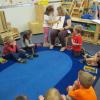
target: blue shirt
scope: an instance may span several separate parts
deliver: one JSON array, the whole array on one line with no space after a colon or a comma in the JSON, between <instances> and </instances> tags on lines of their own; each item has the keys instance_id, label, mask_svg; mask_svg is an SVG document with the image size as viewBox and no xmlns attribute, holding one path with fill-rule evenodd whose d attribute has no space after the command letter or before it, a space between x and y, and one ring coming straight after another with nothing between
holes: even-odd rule
<instances>
[{"instance_id":1,"label":"blue shirt","mask_svg":"<svg viewBox=\"0 0 100 100\"><path fill-rule=\"evenodd\" d=\"M67 20L71 19L71 17L67 15L66 14L64 22L63 27L67 26Z\"/></svg>"},{"instance_id":2,"label":"blue shirt","mask_svg":"<svg viewBox=\"0 0 100 100\"><path fill-rule=\"evenodd\" d=\"M80 17L83 19L91 19L89 20L94 19L93 15L91 14L85 14Z\"/></svg>"}]
</instances>

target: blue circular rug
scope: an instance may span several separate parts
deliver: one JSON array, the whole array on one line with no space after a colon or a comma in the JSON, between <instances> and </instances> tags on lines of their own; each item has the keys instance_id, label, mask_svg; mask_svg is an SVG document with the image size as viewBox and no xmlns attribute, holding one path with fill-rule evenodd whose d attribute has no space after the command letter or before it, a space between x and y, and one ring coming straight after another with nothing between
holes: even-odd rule
<instances>
[{"instance_id":1,"label":"blue circular rug","mask_svg":"<svg viewBox=\"0 0 100 100\"><path fill-rule=\"evenodd\" d=\"M39 56L39 57L29 60L28 60L26 64L20 64L16 63L12 65L6 69L4 71L0 72L0 99L3 100L14 100L14 98L18 95L25 95L29 97L29 100L37 100L37 98L40 94L44 94L48 89L55 86L71 69L72 67L72 61L70 57L66 54L62 52L60 52L56 50L43 50L38 52Z\"/></svg>"}]
</instances>

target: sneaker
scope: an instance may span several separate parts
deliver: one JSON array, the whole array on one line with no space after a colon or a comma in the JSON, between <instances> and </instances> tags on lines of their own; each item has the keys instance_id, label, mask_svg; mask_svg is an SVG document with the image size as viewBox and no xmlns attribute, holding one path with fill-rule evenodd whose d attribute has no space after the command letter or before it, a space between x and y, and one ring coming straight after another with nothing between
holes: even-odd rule
<instances>
[{"instance_id":1,"label":"sneaker","mask_svg":"<svg viewBox=\"0 0 100 100\"><path fill-rule=\"evenodd\" d=\"M65 49L67 48L63 47L59 50L62 52L66 50Z\"/></svg>"},{"instance_id":2,"label":"sneaker","mask_svg":"<svg viewBox=\"0 0 100 100\"><path fill-rule=\"evenodd\" d=\"M32 56L32 55L26 54L26 56L29 60Z\"/></svg>"},{"instance_id":3,"label":"sneaker","mask_svg":"<svg viewBox=\"0 0 100 100\"><path fill-rule=\"evenodd\" d=\"M20 63L26 63L26 60L21 58L20 58L16 60Z\"/></svg>"},{"instance_id":4,"label":"sneaker","mask_svg":"<svg viewBox=\"0 0 100 100\"><path fill-rule=\"evenodd\" d=\"M54 45L50 45L50 49L53 49L54 47Z\"/></svg>"},{"instance_id":5,"label":"sneaker","mask_svg":"<svg viewBox=\"0 0 100 100\"><path fill-rule=\"evenodd\" d=\"M33 57L38 57L39 55L38 54L34 54Z\"/></svg>"}]
</instances>

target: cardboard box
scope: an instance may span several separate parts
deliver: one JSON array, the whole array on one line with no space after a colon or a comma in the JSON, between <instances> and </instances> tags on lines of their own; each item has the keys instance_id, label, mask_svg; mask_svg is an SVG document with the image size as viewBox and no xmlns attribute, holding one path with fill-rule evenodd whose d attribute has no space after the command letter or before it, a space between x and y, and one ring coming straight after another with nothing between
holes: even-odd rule
<instances>
[{"instance_id":1,"label":"cardboard box","mask_svg":"<svg viewBox=\"0 0 100 100\"><path fill-rule=\"evenodd\" d=\"M36 34L43 33L43 27L41 23L39 22L29 22L29 29L33 32L31 33Z\"/></svg>"}]
</instances>

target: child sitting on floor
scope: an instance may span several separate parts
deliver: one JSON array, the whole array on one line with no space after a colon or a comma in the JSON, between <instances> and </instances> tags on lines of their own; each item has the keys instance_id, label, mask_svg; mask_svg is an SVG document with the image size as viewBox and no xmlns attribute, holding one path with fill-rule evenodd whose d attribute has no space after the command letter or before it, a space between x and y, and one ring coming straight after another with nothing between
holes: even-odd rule
<instances>
[{"instance_id":1,"label":"child sitting on floor","mask_svg":"<svg viewBox=\"0 0 100 100\"><path fill-rule=\"evenodd\" d=\"M93 66L100 67L100 51L99 51L93 56L89 56L86 54L85 53L83 62L85 62L89 65Z\"/></svg>"},{"instance_id":2,"label":"child sitting on floor","mask_svg":"<svg viewBox=\"0 0 100 100\"><path fill-rule=\"evenodd\" d=\"M97 100L97 97L95 92L92 86L93 83L95 79L95 77L91 74L87 72L85 72L81 70L81 71L78 72L78 80L75 81L73 86L69 86L68 89L68 91L67 100Z\"/></svg>"},{"instance_id":3,"label":"child sitting on floor","mask_svg":"<svg viewBox=\"0 0 100 100\"><path fill-rule=\"evenodd\" d=\"M28 97L26 96L17 96L15 100L28 100Z\"/></svg>"},{"instance_id":4,"label":"child sitting on floor","mask_svg":"<svg viewBox=\"0 0 100 100\"><path fill-rule=\"evenodd\" d=\"M72 48L74 56L76 57L80 56L82 47L82 38L81 34L82 30L82 26L80 25L76 25L74 28L73 32L72 41Z\"/></svg>"},{"instance_id":5,"label":"child sitting on floor","mask_svg":"<svg viewBox=\"0 0 100 100\"><path fill-rule=\"evenodd\" d=\"M66 100L66 99L65 95L61 95L57 89L53 88L52 88L48 90L44 96L39 96L38 100Z\"/></svg>"},{"instance_id":6,"label":"child sitting on floor","mask_svg":"<svg viewBox=\"0 0 100 100\"><path fill-rule=\"evenodd\" d=\"M31 52L33 56L33 57L37 57L38 56L35 52L35 49L36 45L32 43L31 36L32 38L32 34L30 30L27 30L23 36L23 39L24 49L29 52L31 51Z\"/></svg>"},{"instance_id":7,"label":"child sitting on floor","mask_svg":"<svg viewBox=\"0 0 100 100\"><path fill-rule=\"evenodd\" d=\"M9 36L4 39L5 41L5 42L3 50L3 57L7 59L13 59L21 63L25 63L27 61L23 58L30 58L31 56L24 51L25 50L19 49L18 44L17 46L15 39L14 41L13 37Z\"/></svg>"}]
</instances>

